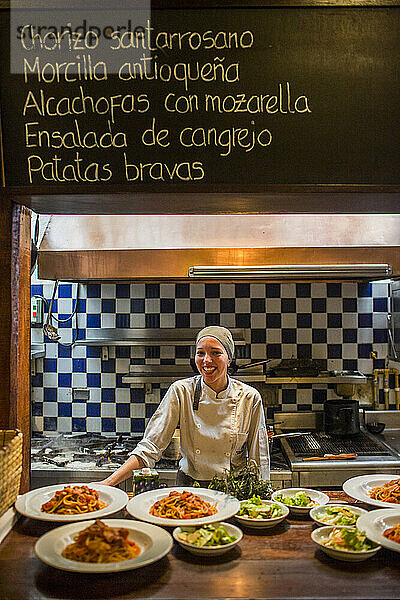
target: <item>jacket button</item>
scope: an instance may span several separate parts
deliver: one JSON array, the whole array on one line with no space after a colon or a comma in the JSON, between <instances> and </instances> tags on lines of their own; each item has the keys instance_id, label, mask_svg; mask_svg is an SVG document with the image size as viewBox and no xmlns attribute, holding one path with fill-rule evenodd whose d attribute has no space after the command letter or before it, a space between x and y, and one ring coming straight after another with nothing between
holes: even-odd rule
<instances>
[{"instance_id":1,"label":"jacket button","mask_svg":"<svg viewBox=\"0 0 400 600\"><path fill-rule=\"evenodd\" d=\"M200 449L196 449L195 452L196 454L200 454Z\"/></svg>"}]
</instances>

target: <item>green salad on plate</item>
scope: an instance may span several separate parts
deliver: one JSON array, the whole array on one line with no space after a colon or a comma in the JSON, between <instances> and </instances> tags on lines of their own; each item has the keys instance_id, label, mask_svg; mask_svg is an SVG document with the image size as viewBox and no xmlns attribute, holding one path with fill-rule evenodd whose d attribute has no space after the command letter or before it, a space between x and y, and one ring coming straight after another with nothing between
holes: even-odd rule
<instances>
[{"instance_id":1,"label":"green salad on plate","mask_svg":"<svg viewBox=\"0 0 400 600\"><path fill-rule=\"evenodd\" d=\"M281 506L277 503L269 504L263 501L259 496L254 495L248 500L246 500L241 503L241 507L238 515L254 519L262 520L263 519L273 519L282 516L284 512Z\"/></svg>"},{"instance_id":2,"label":"green salad on plate","mask_svg":"<svg viewBox=\"0 0 400 600\"><path fill-rule=\"evenodd\" d=\"M230 535L225 527L219 523L212 524L208 524L201 526L190 532L184 531L180 531L177 535L178 538L184 542L200 547L209 547L225 545L236 541L237 537L234 535Z\"/></svg>"},{"instance_id":3,"label":"green salad on plate","mask_svg":"<svg viewBox=\"0 0 400 600\"><path fill-rule=\"evenodd\" d=\"M303 507L311 507L318 506L319 502L312 500L310 496L303 491L299 491L292 496L283 496L282 494L274 496L276 501L290 506Z\"/></svg>"}]
</instances>

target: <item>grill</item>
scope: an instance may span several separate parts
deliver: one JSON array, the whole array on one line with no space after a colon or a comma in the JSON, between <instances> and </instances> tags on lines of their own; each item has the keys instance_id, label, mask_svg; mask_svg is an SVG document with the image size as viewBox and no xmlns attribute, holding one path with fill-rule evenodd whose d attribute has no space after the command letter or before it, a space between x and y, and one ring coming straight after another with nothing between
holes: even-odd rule
<instances>
[{"instance_id":1,"label":"grill","mask_svg":"<svg viewBox=\"0 0 400 600\"><path fill-rule=\"evenodd\" d=\"M390 455L390 452L384 449L381 445L377 443L362 432L355 436L350 438L334 438L322 432L315 432L304 436L285 438L295 456L302 457L306 457L319 456L325 454L356 453L360 456L381 456Z\"/></svg>"}]
</instances>

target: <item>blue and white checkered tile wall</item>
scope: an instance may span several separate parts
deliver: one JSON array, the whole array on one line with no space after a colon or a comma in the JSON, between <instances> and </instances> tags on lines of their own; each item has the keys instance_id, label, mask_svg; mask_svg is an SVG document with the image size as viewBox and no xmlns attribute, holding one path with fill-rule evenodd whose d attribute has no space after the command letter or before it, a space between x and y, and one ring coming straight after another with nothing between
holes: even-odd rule
<instances>
[{"instance_id":1,"label":"blue and white checkered tile wall","mask_svg":"<svg viewBox=\"0 0 400 600\"><path fill-rule=\"evenodd\" d=\"M104 434L142 433L167 388L161 384L153 384L153 397L145 399L144 386L123 384L122 376L129 372L129 364L189 364L190 346L110 347L108 360L102 360L100 347L78 345L70 347L78 332L79 339L84 339L86 328L110 327L115 328L200 328L212 324L249 329L251 343L238 348L238 357L252 359L294 357L320 359L328 370L358 370L369 375L373 368L384 368L387 351L388 284L384 282L368 283L345 282L313 283L97 283L81 284L76 318L62 323L74 310L77 284L59 283L52 313L61 321L56 323L62 344L50 341L39 327L32 327L32 342L45 342L46 357L36 360L36 373L32 378L32 418L34 432L98 432ZM325 399L336 397L333 386L301 384L297 386L284 385L280 394L281 404L278 410L321 410ZM52 298L53 282L39 281L32 288L32 294ZM72 388L87 388L91 393L88 401L72 399ZM271 419L276 408L269 407L266 415ZM377 354L378 359L371 361L371 350Z\"/></svg>"}]
</instances>

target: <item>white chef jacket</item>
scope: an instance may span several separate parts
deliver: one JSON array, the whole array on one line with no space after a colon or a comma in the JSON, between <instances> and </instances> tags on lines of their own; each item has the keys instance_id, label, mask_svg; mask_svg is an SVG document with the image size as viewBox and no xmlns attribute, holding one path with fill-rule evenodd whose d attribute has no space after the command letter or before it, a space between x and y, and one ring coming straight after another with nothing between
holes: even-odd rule
<instances>
[{"instance_id":1,"label":"white chef jacket","mask_svg":"<svg viewBox=\"0 0 400 600\"><path fill-rule=\"evenodd\" d=\"M265 480L270 478L268 443L262 399L260 393L249 385L228 377L228 387L217 394L201 380L201 394L198 410L193 411L193 403L196 381L196 376L174 382L170 387L148 424L143 438L132 453L141 458L148 467L153 468L170 442L175 429L179 423L180 431L180 448L182 456L179 465L182 471L196 480L209 480L215 475L221 476L231 469L238 471L250 460L254 460L260 469L260 477Z\"/></svg>"}]
</instances>

